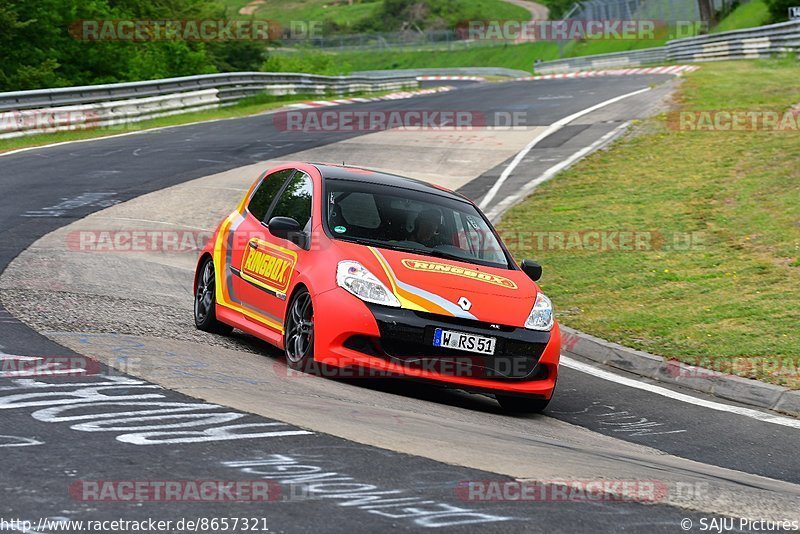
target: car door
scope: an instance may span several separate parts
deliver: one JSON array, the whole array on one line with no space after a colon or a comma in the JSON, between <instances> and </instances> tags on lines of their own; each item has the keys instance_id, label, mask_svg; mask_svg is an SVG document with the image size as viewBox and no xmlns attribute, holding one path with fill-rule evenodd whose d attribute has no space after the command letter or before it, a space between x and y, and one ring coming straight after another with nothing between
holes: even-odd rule
<instances>
[{"instance_id":1,"label":"car door","mask_svg":"<svg viewBox=\"0 0 800 534\"><path fill-rule=\"evenodd\" d=\"M268 232L261 222L267 217L270 210L289 179L294 175L296 169L290 168L276 171L265 176L257 186L248 200L242 222L234 229L231 251L230 269L231 273L230 282L231 296L244 310L243 314L245 318L256 321L278 331L282 329L282 318L270 313L264 305L265 295L243 272L248 261L252 264L253 260L251 254L252 246L265 239Z\"/></svg>"},{"instance_id":2,"label":"car door","mask_svg":"<svg viewBox=\"0 0 800 534\"><path fill-rule=\"evenodd\" d=\"M258 224L262 232L249 238L242 256L240 271L240 277L245 284L242 293L245 304L260 310L260 314L282 325L285 312L287 295L298 263L306 253L310 243L313 190L313 182L311 177L302 171L296 171L288 180L262 219ZM277 237L269 232L268 223L274 217L288 217L297 221L302 230L288 239Z\"/></svg>"}]
</instances>

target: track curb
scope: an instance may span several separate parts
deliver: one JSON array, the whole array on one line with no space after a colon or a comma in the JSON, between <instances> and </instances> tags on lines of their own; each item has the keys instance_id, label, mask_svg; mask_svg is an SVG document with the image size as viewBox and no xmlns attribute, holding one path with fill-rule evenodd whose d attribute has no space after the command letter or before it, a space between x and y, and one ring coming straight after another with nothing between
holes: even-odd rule
<instances>
[{"instance_id":1,"label":"track curb","mask_svg":"<svg viewBox=\"0 0 800 534\"><path fill-rule=\"evenodd\" d=\"M666 383L676 385L725 399L794 416L800 416L800 392L779 386L686 364L675 359L669 359L607 341L562 325L562 353L577 356L610 367Z\"/></svg>"},{"instance_id":2,"label":"track curb","mask_svg":"<svg viewBox=\"0 0 800 534\"><path fill-rule=\"evenodd\" d=\"M676 76L681 76L685 73L693 72L701 67L690 65L673 65L671 66L644 67L591 70L582 70L569 72L542 74L518 78L512 81L544 80L561 79L589 78L605 76L640 75L663 74L670 74Z\"/></svg>"}]
</instances>

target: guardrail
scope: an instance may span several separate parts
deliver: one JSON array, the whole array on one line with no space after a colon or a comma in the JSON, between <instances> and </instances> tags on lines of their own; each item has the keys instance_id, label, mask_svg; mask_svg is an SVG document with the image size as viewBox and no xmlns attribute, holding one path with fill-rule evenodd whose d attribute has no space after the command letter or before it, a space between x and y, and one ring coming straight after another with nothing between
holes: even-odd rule
<instances>
[{"instance_id":1,"label":"guardrail","mask_svg":"<svg viewBox=\"0 0 800 534\"><path fill-rule=\"evenodd\" d=\"M363 76L372 78L389 76L393 73L401 72L406 75L418 76L491 76L517 78L530 76L531 72L521 70L499 67L450 67L448 68L431 68L405 69L401 71L383 70L373 70L352 72L356 76Z\"/></svg>"},{"instance_id":2,"label":"guardrail","mask_svg":"<svg viewBox=\"0 0 800 534\"><path fill-rule=\"evenodd\" d=\"M635 67L659 63L667 61L666 47L658 47L632 51L586 56L581 56L573 58L538 63L534 64L534 71L538 74L552 74L575 71L624 67Z\"/></svg>"},{"instance_id":3,"label":"guardrail","mask_svg":"<svg viewBox=\"0 0 800 534\"><path fill-rule=\"evenodd\" d=\"M771 25L674 40L661 47L606 54L578 57L534 64L534 71L543 74L567 72L588 69L641 66L667 62L692 62L764 58L780 55L800 53L800 21L792 21Z\"/></svg>"},{"instance_id":4,"label":"guardrail","mask_svg":"<svg viewBox=\"0 0 800 534\"><path fill-rule=\"evenodd\" d=\"M247 97L262 93L277 95L298 94L331 95L339 96L363 92L391 91L419 87L416 75L399 73L377 76L340 76L336 77L306 74L246 72L242 73L216 74L127 83L0 93L0 139L40 133L81 129L122 124L193 111L199 111L233 104Z\"/></svg>"},{"instance_id":5,"label":"guardrail","mask_svg":"<svg viewBox=\"0 0 800 534\"><path fill-rule=\"evenodd\" d=\"M668 59L672 61L707 61L733 59L749 59L770 57L785 54L800 53L800 21L787 22L752 28L669 41L666 46Z\"/></svg>"}]
</instances>

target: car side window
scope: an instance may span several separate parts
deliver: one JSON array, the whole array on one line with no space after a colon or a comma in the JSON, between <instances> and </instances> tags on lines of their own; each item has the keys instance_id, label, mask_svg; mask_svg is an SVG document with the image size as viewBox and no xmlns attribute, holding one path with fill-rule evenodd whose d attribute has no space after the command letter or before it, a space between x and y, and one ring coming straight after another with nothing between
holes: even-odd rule
<instances>
[{"instance_id":1,"label":"car side window","mask_svg":"<svg viewBox=\"0 0 800 534\"><path fill-rule=\"evenodd\" d=\"M294 171L294 169L287 169L272 173L264 178L251 198L247 208L250 213L259 221L263 221L273 201L283 186L286 181Z\"/></svg>"},{"instance_id":2,"label":"car side window","mask_svg":"<svg viewBox=\"0 0 800 534\"><path fill-rule=\"evenodd\" d=\"M312 204L313 184L312 180L306 173L298 172L289 182L276 203L270 215L270 218L279 216L292 218L296 220L306 235L310 234Z\"/></svg>"}]
</instances>

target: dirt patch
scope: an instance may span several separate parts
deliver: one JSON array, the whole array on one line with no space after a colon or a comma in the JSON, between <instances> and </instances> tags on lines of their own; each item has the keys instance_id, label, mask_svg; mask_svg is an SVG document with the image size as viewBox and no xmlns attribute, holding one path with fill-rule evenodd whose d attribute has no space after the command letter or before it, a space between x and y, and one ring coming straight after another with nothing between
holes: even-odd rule
<instances>
[{"instance_id":1,"label":"dirt patch","mask_svg":"<svg viewBox=\"0 0 800 534\"><path fill-rule=\"evenodd\" d=\"M266 4L266 0L253 0L239 10L239 14L244 15L253 15L262 5Z\"/></svg>"}]
</instances>

